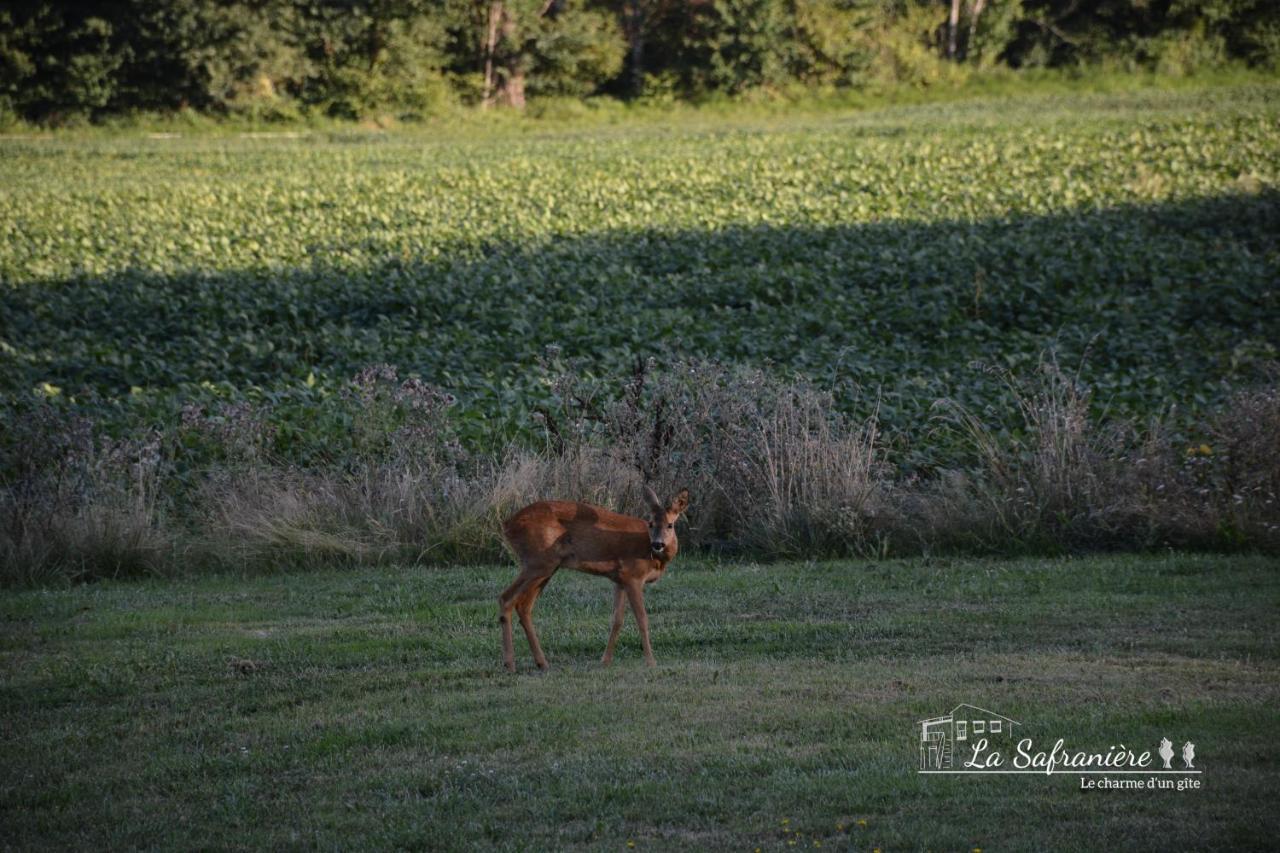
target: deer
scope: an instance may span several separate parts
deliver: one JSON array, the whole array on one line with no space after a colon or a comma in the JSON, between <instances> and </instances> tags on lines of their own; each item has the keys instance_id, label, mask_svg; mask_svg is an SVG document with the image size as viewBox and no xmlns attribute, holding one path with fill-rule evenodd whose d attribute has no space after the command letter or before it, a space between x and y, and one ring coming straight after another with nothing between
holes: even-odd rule
<instances>
[{"instance_id":1,"label":"deer","mask_svg":"<svg viewBox=\"0 0 1280 853\"><path fill-rule=\"evenodd\" d=\"M606 667L612 663L615 645L625 619L625 604L629 602L639 629L646 665L656 666L650 640L648 619L644 603L644 585L660 580L679 550L675 523L689 506L689 491L683 488L665 505L647 484L643 490L650 511L648 519L625 515L585 503L552 500L536 502L521 509L502 524L503 535L521 569L516 579L498 597L504 667L510 672L516 671L511 618L513 611L519 617L537 667L545 673L549 668L532 621L533 606L558 569L566 568L611 579L615 586L613 615L608 640L601 662Z\"/></svg>"}]
</instances>

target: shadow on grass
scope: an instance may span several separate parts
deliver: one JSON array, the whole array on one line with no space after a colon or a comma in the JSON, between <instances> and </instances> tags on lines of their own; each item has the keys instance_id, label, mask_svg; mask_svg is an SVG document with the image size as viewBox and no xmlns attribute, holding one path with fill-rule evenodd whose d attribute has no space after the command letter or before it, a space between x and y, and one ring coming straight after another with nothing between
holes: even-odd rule
<instances>
[{"instance_id":1,"label":"shadow on grass","mask_svg":"<svg viewBox=\"0 0 1280 853\"><path fill-rule=\"evenodd\" d=\"M1054 346L1068 366L1090 352L1085 374L1105 404L1123 411L1149 411L1173 400L1195 404L1274 354L1280 335L1280 193L1267 192L1051 215L934 223L882 222L852 227L736 227L707 232L610 233L520 245L459 246L435 260L395 257L356 269L317 264L296 270L185 271L166 276L135 271L42 284L11 283L0 298L0 337L8 346L0 389L19 394L44 383L122 397L135 386L165 393L205 381L295 389L313 372L324 386L371 363L388 362L459 392L465 409L496 420L520 417L533 386L528 371L550 343L589 360L594 373L624 375L637 355L673 353L780 365L823 382L852 382L879 394L883 420L909 429L927 415L931 401L947 395L969 404L988 402L992 379L965 369L974 360L1016 369Z\"/></svg>"}]
</instances>

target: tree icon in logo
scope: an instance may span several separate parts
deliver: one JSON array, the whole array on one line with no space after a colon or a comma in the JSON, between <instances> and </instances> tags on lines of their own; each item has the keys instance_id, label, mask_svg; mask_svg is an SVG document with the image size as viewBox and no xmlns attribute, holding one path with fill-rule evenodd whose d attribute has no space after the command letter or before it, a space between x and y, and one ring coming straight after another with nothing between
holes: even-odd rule
<instances>
[{"instance_id":1,"label":"tree icon in logo","mask_svg":"<svg viewBox=\"0 0 1280 853\"><path fill-rule=\"evenodd\" d=\"M1171 761L1175 754L1171 742L1167 737L1161 739L1159 747L1158 753L1164 763L1164 769L1171 769Z\"/></svg>"},{"instance_id":2,"label":"tree icon in logo","mask_svg":"<svg viewBox=\"0 0 1280 853\"><path fill-rule=\"evenodd\" d=\"M1192 769L1195 755L1195 745L1189 741L1184 744L1182 751L1182 758L1187 769Z\"/></svg>"}]
</instances>

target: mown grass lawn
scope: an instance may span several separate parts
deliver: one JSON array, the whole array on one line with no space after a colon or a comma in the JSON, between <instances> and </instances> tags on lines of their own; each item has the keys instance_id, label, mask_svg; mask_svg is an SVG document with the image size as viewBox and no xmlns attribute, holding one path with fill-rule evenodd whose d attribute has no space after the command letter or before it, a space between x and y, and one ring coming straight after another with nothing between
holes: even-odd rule
<instances>
[{"instance_id":1,"label":"mown grass lawn","mask_svg":"<svg viewBox=\"0 0 1280 853\"><path fill-rule=\"evenodd\" d=\"M763 565L682 561L648 596L659 667L646 670L630 620L612 670L599 667L612 591L598 580L562 571L535 614L553 671L536 675L521 638L519 675L501 671L494 598L514 569L378 570L102 584L0 595L3 749L0 814L4 847L392 847L540 849L713 848L959 849L1262 848L1274 844L1277 828L1280 567L1274 558L1174 555L1066 560L842 562ZM1024 736L1098 750L1120 742L1153 753L1160 738L1194 742L1203 787L1196 791L1081 791L1079 775L952 777L918 775L918 719L945 713L963 701L1021 720Z\"/></svg>"}]
</instances>

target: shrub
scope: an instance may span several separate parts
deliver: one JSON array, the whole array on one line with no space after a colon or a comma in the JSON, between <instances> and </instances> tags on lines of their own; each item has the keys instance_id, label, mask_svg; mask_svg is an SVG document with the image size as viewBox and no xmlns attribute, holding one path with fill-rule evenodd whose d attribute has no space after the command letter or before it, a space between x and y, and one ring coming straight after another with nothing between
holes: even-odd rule
<instances>
[{"instance_id":1,"label":"shrub","mask_svg":"<svg viewBox=\"0 0 1280 853\"><path fill-rule=\"evenodd\" d=\"M171 538L160 508L160 496L167 469L159 433L146 432L135 438L115 439L96 436L92 422L48 402L10 426L0 487L0 580L10 584L57 578L83 580L152 572L172 559Z\"/></svg>"},{"instance_id":2,"label":"shrub","mask_svg":"<svg viewBox=\"0 0 1280 853\"><path fill-rule=\"evenodd\" d=\"M335 400L350 435L309 465L284 462L273 453L275 411L268 405L187 406L173 430L109 438L56 396L9 420L0 485L0 580L8 584L87 579L211 566L236 569L394 561L421 564L504 560L499 523L520 507L546 497L583 501L633 513L640 511L645 483L666 495L684 486L694 494L681 542L688 548L784 557L930 552L1049 553L1158 546L1280 549L1280 383L1243 390L1188 434L1162 424L1107 423L1092 410L1090 390L1048 357L1031 376L1003 375L1013 419L996 409L980 412L941 402L940 426L962 437L954 463L931 474L896 474L873 410L861 418L839 412L829 391L759 369L684 360L661 370L651 361L638 361L619 394L553 349L542 364L548 402L534 412L545 436L540 449L516 444L489 453L463 448L449 393L383 365L362 370Z\"/></svg>"},{"instance_id":3,"label":"shrub","mask_svg":"<svg viewBox=\"0 0 1280 853\"><path fill-rule=\"evenodd\" d=\"M966 484L991 535L1020 548L1058 550L1102 547L1112 543L1118 534L1119 519L1125 513L1119 474L1123 467L1124 437L1118 428L1099 425L1090 416L1091 393L1077 378L1066 375L1055 360L1043 360L1036 374L1028 380L1005 374L1009 397L1018 414L1019 428L1009 432L996 426L1005 419L995 416L981 417L958 406L949 406L953 424L961 431L977 464L971 477L952 477L945 481L950 490ZM971 523L971 511L959 515Z\"/></svg>"},{"instance_id":4,"label":"shrub","mask_svg":"<svg viewBox=\"0 0 1280 853\"><path fill-rule=\"evenodd\" d=\"M1158 541L1176 546L1223 549L1258 548L1273 550L1280 546L1280 384L1273 383L1238 392L1191 437L1158 433L1135 464L1134 490L1141 495L1149 522Z\"/></svg>"}]
</instances>

